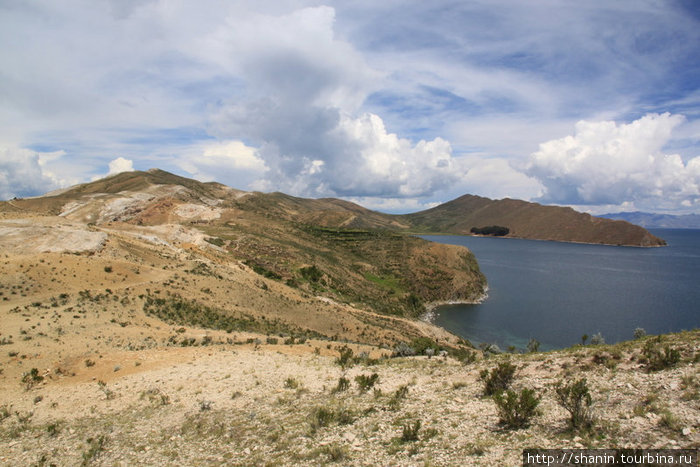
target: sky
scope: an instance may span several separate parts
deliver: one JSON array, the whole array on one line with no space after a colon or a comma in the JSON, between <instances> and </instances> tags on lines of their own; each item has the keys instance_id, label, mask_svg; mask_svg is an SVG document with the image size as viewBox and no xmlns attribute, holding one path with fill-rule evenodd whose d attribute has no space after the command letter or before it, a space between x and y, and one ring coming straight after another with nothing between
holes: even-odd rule
<instances>
[{"instance_id":1,"label":"sky","mask_svg":"<svg viewBox=\"0 0 700 467\"><path fill-rule=\"evenodd\" d=\"M634 210L677 214L700 213L700 3L695 0L471 0L319 2L315 1L129 0L0 0L0 199L31 196L124 171L158 168L203 181L216 181L243 190L280 191L302 197L340 197L380 211L399 213L424 209L468 193L498 199L509 197L547 204L564 205L595 214Z\"/></svg>"}]
</instances>

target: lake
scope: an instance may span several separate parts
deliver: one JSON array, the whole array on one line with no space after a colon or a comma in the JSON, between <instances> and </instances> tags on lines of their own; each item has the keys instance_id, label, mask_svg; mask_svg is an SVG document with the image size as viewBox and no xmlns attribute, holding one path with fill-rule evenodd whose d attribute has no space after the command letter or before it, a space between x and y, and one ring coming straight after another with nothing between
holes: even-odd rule
<instances>
[{"instance_id":1,"label":"lake","mask_svg":"<svg viewBox=\"0 0 700 467\"><path fill-rule=\"evenodd\" d=\"M580 342L582 336L600 332L607 344L632 339L635 328L642 327L649 335L700 328L700 230L676 229L649 229L652 233L665 239L669 246L658 248L642 248L592 245L503 238L460 236L421 236L435 242L466 246L474 253L489 284L488 299L477 305L450 305L437 308L434 323L475 343L494 343L504 350L512 345L523 350L531 337L540 341L542 350L567 347Z\"/></svg>"}]
</instances>

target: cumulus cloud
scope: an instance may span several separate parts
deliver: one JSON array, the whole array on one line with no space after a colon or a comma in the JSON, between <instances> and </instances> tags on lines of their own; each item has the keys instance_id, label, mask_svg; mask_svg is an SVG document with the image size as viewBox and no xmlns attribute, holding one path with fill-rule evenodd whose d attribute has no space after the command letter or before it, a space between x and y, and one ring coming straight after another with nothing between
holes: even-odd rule
<instances>
[{"instance_id":1,"label":"cumulus cloud","mask_svg":"<svg viewBox=\"0 0 700 467\"><path fill-rule=\"evenodd\" d=\"M321 196L413 197L430 195L458 179L449 142L441 138L413 142L387 130L382 119L377 114L356 112L381 75L371 68L351 46L334 36L335 9L327 7L301 9L290 14L276 17L257 15L237 28L218 31L211 39L220 45L235 43L245 52L234 62L249 89L249 95L259 97L223 103L211 119L211 130L222 139L245 138L258 148L257 155L269 170L252 185L258 189L282 190L296 195ZM249 41L250 36L260 37L260 41Z\"/></svg>"},{"instance_id":2,"label":"cumulus cloud","mask_svg":"<svg viewBox=\"0 0 700 467\"><path fill-rule=\"evenodd\" d=\"M58 187L57 181L45 172L41 158L42 154L28 149L4 146L0 148L0 199L9 199L15 197L22 197L40 195ZM50 154L47 156L60 156L60 154Z\"/></svg>"},{"instance_id":3,"label":"cumulus cloud","mask_svg":"<svg viewBox=\"0 0 700 467\"><path fill-rule=\"evenodd\" d=\"M618 124L612 121L593 122L581 121L576 124L574 135L542 143L537 151L531 155L526 172L541 181L547 191L540 200L547 202L581 205L619 204L625 202L635 202L642 205L654 200L657 204L697 206L700 195L700 156L686 162L677 154L665 154L663 148L670 141L673 130L684 122L682 115L660 114L649 114L628 124Z\"/></svg>"},{"instance_id":4,"label":"cumulus cloud","mask_svg":"<svg viewBox=\"0 0 700 467\"><path fill-rule=\"evenodd\" d=\"M230 186L241 189L254 188L251 184L262 177L267 170L266 164L260 157L257 149L237 140L209 142L196 145L190 149L182 156L177 159L176 165L188 172L194 177L202 181L216 181L224 182Z\"/></svg>"},{"instance_id":5,"label":"cumulus cloud","mask_svg":"<svg viewBox=\"0 0 700 467\"><path fill-rule=\"evenodd\" d=\"M114 175L119 173L132 171L134 170L133 165L133 161L122 157L119 157L109 162L109 171L107 175Z\"/></svg>"}]
</instances>

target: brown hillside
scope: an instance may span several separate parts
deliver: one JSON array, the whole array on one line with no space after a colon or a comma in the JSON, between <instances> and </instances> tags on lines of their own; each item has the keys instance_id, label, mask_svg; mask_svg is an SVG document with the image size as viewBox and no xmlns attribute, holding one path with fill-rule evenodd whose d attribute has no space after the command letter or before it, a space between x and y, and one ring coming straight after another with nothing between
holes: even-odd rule
<instances>
[{"instance_id":1,"label":"brown hillside","mask_svg":"<svg viewBox=\"0 0 700 467\"><path fill-rule=\"evenodd\" d=\"M591 216L566 207L548 206L512 199L495 200L471 195L466 195L428 210L404 216L401 218L412 224L414 229L424 232L436 232L469 235L472 227L482 227L496 225L510 228L509 236L513 237L546 240L636 246L657 246L666 245L663 240L654 236L641 227L622 221L615 221Z\"/></svg>"}]
</instances>

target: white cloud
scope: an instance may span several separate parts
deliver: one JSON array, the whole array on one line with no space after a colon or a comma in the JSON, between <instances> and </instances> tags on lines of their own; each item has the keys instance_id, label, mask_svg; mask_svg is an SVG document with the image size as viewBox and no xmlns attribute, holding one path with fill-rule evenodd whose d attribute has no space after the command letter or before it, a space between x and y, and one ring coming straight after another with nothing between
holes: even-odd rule
<instances>
[{"instance_id":1,"label":"white cloud","mask_svg":"<svg viewBox=\"0 0 700 467\"><path fill-rule=\"evenodd\" d=\"M218 181L239 189L255 188L250 185L263 176L267 169L265 163L260 157L257 149L246 145L242 141L234 140L225 141L208 142L192 146L176 159L175 164L190 174L195 178L202 181Z\"/></svg>"},{"instance_id":2,"label":"white cloud","mask_svg":"<svg viewBox=\"0 0 700 467\"><path fill-rule=\"evenodd\" d=\"M697 205L700 194L700 157L696 157L685 163L679 154L665 154L663 148L671 138L672 131L684 122L683 116L666 114L649 114L629 124L617 124L613 121L591 122L582 121L576 124L574 135L542 143L538 151L531 155L526 172L541 181L547 190L541 200L554 203L589 205L635 202L640 205L656 202L659 206L683 203Z\"/></svg>"},{"instance_id":3,"label":"white cloud","mask_svg":"<svg viewBox=\"0 0 700 467\"><path fill-rule=\"evenodd\" d=\"M126 159L122 157L119 157L109 162L109 171L107 175L113 175L124 172L134 171L133 165L133 161Z\"/></svg>"},{"instance_id":4,"label":"white cloud","mask_svg":"<svg viewBox=\"0 0 700 467\"><path fill-rule=\"evenodd\" d=\"M47 174L42 166L41 158L42 154L31 150L8 146L0 147L0 199L9 199L15 197L25 197L44 193L59 187L57 181Z\"/></svg>"}]
</instances>

